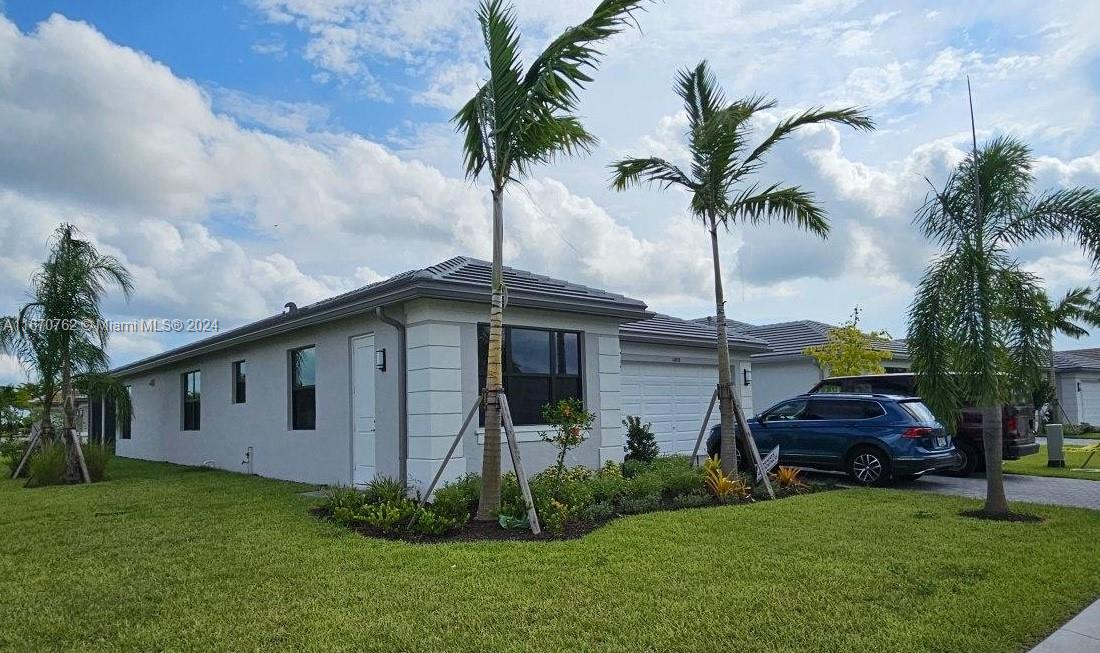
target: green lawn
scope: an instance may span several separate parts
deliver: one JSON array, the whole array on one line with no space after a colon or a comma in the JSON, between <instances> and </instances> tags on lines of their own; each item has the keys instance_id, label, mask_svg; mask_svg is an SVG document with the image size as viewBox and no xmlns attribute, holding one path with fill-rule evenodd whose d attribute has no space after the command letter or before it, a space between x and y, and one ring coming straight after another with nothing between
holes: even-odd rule
<instances>
[{"instance_id":1,"label":"green lawn","mask_svg":"<svg viewBox=\"0 0 1100 653\"><path fill-rule=\"evenodd\" d=\"M0 481L0 650L64 650L557 651L562 650L756 652L855 650L997 652L1024 651L1100 594L1100 512L1032 506L1026 509L1047 519L1041 524L992 523L956 516L974 502L904 491L859 489L824 492L770 503L654 514L622 519L580 540L551 543L467 543L425 546L367 539L310 517L299 485L207 470L116 460L114 480L92 486L25 490L12 481Z\"/></svg>"},{"instance_id":2,"label":"green lawn","mask_svg":"<svg viewBox=\"0 0 1100 653\"><path fill-rule=\"evenodd\" d=\"M1003 469L1007 473L1094 480L1100 481L1100 471L1093 472L1085 471L1074 471L1081 468L1088 455L1079 447L1071 445L1065 445L1063 450L1065 455L1066 467L1062 468L1047 467L1048 459L1047 448L1044 444L1037 453L1012 461L1005 461ZM1094 455L1089 463L1089 469L1095 469L1100 470L1100 451Z\"/></svg>"}]
</instances>

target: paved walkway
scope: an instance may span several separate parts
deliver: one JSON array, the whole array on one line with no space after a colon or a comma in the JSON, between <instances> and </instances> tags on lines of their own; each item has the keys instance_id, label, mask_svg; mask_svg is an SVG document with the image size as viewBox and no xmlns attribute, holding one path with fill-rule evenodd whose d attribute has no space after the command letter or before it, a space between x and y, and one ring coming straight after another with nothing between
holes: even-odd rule
<instances>
[{"instance_id":1,"label":"paved walkway","mask_svg":"<svg viewBox=\"0 0 1100 653\"><path fill-rule=\"evenodd\" d=\"M1100 481L1005 474L1005 489L1009 500L1045 504L1088 508L1100 510ZM897 484L898 488L924 491L955 495L973 498L985 498L986 478L977 476L965 478L931 475L926 475L914 481Z\"/></svg>"},{"instance_id":2,"label":"paved walkway","mask_svg":"<svg viewBox=\"0 0 1100 653\"><path fill-rule=\"evenodd\" d=\"M1066 437L1062 439L1065 446L1087 446L1100 443L1100 439ZM1035 440L1041 445L1046 445L1046 438L1038 435Z\"/></svg>"},{"instance_id":3,"label":"paved walkway","mask_svg":"<svg viewBox=\"0 0 1100 653\"><path fill-rule=\"evenodd\" d=\"M1056 631L1032 650L1031 653L1095 653L1100 650L1100 601L1096 601Z\"/></svg>"}]
</instances>

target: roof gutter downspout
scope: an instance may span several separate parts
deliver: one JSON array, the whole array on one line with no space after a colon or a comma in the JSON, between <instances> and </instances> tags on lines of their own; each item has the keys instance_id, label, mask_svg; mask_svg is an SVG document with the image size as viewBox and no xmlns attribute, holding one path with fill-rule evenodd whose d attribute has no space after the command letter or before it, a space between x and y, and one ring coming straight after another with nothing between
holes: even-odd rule
<instances>
[{"instance_id":1,"label":"roof gutter downspout","mask_svg":"<svg viewBox=\"0 0 1100 653\"><path fill-rule=\"evenodd\" d=\"M400 354L398 390L400 396L399 405L399 479L402 484L407 485L408 430L407 357L406 328L405 324L385 314L384 307L377 307L376 312L378 317L381 321L397 330Z\"/></svg>"}]
</instances>

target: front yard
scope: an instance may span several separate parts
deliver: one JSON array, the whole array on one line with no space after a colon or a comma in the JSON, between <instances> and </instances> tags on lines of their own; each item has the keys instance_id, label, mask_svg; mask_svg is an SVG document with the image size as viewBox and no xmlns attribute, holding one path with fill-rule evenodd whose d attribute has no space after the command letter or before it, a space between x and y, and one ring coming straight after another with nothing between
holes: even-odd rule
<instances>
[{"instance_id":1,"label":"front yard","mask_svg":"<svg viewBox=\"0 0 1100 653\"><path fill-rule=\"evenodd\" d=\"M1100 481L1100 452L1096 453L1089 462L1089 468L1097 471L1086 471L1081 469L1088 456L1087 452L1082 451L1082 447L1071 445L1065 445L1063 449L1066 464L1065 468L1053 468L1047 466L1048 460L1047 448L1044 444L1037 453L1012 461L1005 461L1003 468L1006 473L1021 474L1040 476L1083 479Z\"/></svg>"},{"instance_id":2,"label":"front yard","mask_svg":"<svg viewBox=\"0 0 1100 653\"><path fill-rule=\"evenodd\" d=\"M118 460L111 481L90 486L25 490L14 481L0 481L0 650L322 650L389 651L728 650L742 652L851 650L1004 652L1024 650L1100 594L1100 512L1028 506L1046 521L1037 525L976 521L956 516L973 502L921 493L883 490L840 490L757 504L650 514L618 520L581 539L551 543L493 542L417 545L366 538L310 516L299 485L200 469Z\"/></svg>"}]
</instances>

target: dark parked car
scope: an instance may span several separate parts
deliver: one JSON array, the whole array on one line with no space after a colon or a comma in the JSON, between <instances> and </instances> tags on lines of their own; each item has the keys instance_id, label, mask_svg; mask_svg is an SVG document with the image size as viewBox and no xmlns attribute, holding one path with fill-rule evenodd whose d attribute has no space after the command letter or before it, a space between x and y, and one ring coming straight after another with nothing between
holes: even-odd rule
<instances>
[{"instance_id":1,"label":"dark parked car","mask_svg":"<svg viewBox=\"0 0 1100 653\"><path fill-rule=\"evenodd\" d=\"M808 394L780 402L749 421L749 427L762 456L778 445L780 462L785 465L844 471L856 482L869 485L881 485L897 479L905 480L915 478L925 473L948 468L956 464L956 451L947 432L918 398L890 395ZM717 425L711 431L707 444L708 454L718 454L720 433Z\"/></svg>"},{"instance_id":2,"label":"dark parked car","mask_svg":"<svg viewBox=\"0 0 1100 653\"><path fill-rule=\"evenodd\" d=\"M911 373L894 373L839 377L831 377L820 382L810 390L810 394L825 393L853 393L866 394L875 393L918 396L915 375ZM959 463L947 471L951 475L966 476L976 471L984 471L984 451L982 435L982 412L975 408L963 408L954 438L954 443L960 454ZM1033 406L1006 404L1002 408L1002 455L1005 460L1014 460L1037 452L1040 448L1032 432Z\"/></svg>"}]
</instances>

